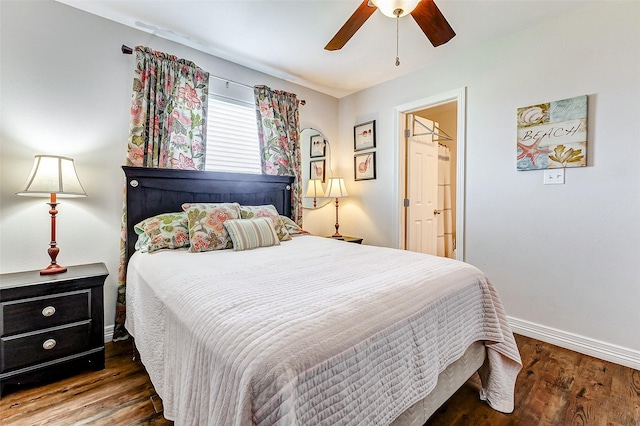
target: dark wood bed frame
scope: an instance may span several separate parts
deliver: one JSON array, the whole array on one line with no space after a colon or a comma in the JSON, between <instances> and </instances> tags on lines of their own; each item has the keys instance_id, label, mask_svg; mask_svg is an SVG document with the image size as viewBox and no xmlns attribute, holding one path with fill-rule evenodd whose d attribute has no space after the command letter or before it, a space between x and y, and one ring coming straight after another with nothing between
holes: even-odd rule
<instances>
[{"instance_id":1,"label":"dark wood bed frame","mask_svg":"<svg viewBox=\"0 0 640 426\"><path fill-rule=\"evenodd\" d=\"M294 176L280 176L184 170L149 168L122 166L126 177L127 251L127 258L135 252L136 235L134 229L135 224L157 214L182 211L181 204L189 202L235 202L245 205L274 205L280 214L291 217L291 188Z\"/></svg>"}]
</instances>

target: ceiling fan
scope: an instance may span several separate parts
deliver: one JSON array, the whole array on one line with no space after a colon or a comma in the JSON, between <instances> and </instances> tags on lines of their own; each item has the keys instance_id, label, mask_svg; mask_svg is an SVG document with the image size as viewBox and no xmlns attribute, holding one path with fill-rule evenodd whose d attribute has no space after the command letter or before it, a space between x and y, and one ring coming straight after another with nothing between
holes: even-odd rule
<instances>
[{"instance_id":1,"label":"ceiling fan","mask_svg":"<svg viewBox=\"0 0 640 426\"><path fill-rule=\"evenodd\" d=\"M341 49L373 13L378 9L387 16L397 18L410 14L430 41L434 47L444 44L454 37L455 33L433 0L364 0L356 10L326 46L325 50L333 51Z\"/></svg>"}]
</instances>

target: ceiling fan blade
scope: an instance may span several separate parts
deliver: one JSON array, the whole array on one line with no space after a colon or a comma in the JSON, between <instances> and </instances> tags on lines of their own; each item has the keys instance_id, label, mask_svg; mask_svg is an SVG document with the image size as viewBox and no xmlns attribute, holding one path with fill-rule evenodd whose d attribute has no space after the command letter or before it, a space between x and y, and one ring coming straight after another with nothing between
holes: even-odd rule
<instances>
[{"instance_id":1,"label":"ceiling fan blade","mask_svg":"<svg viewBox=\"0 0 640 426\"><path fill-rule=\"evenodd\" d=\"M411 14L414 19L428 38L434 47L444 44L454 37L455 33L433 0L421 0Z\"/></svg>"},{"instance_id":2,"label":"ceiling fan blade","mask_svg":"<svg viewBox=\"0 0 640 426\"><path fill-rule=\"evenodd\" d=\"M368 6L369 0L364 0L361 4L325 47L325 50L329 50L332 51L341 49L357 31L373 13L377 8L374 6Z\"/></svg>"}]
</instances>

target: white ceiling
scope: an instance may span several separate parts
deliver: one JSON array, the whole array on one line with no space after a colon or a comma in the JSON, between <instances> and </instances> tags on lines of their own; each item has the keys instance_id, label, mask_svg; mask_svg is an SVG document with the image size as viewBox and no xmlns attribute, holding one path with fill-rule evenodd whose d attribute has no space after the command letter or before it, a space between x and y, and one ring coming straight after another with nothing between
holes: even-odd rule
<instances>
[{"instance_id":1,"label":"white ceiling","mask_svg":"<svg viewBox=\"0 0 640 426\"><path fill-rule=\"evenodd\" d=\"M399 46L400 66L395 67L396 47L396 21L376 11L341 50L332 52L323 50L326 44L360 4L362 0L134 0L56 0L60 2L245 66L337 97L341 97L432 64L436 61L462 53L488 41L519 31L547 19L564 15L595 2L584 0L434 0L457 35L447 43L435 49L409 15L399 19Z\"/></svg>"}]
</instances>

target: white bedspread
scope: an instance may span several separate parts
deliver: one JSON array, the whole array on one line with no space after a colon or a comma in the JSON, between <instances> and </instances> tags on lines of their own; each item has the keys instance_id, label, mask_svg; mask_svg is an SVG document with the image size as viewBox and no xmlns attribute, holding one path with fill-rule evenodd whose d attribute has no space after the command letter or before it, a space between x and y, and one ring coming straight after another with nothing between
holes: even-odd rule
<instances>
[{"instance_id":1,"label":"white bedspread","mask_svg":"<svg viewBox=\"0 0 640 426\"><path fill-rule=\"evenodd\" d=\"M481 371L483 386L482 395L495 410L512 412L515 380L522 363L498 295L486 277L475 267L453 260L392 249L352 244L319 237L303 236L273 247L240 252L229 250L195 254L177 250L145 254L136 253L129 262L127 292L127 329L132 334L156 391L163 401L165 417L180 425L387 425L415 402L425 397L435 385L438 374L459 357L473 341L485 340L489 359Z\"/></svg>"}]
</instances>

